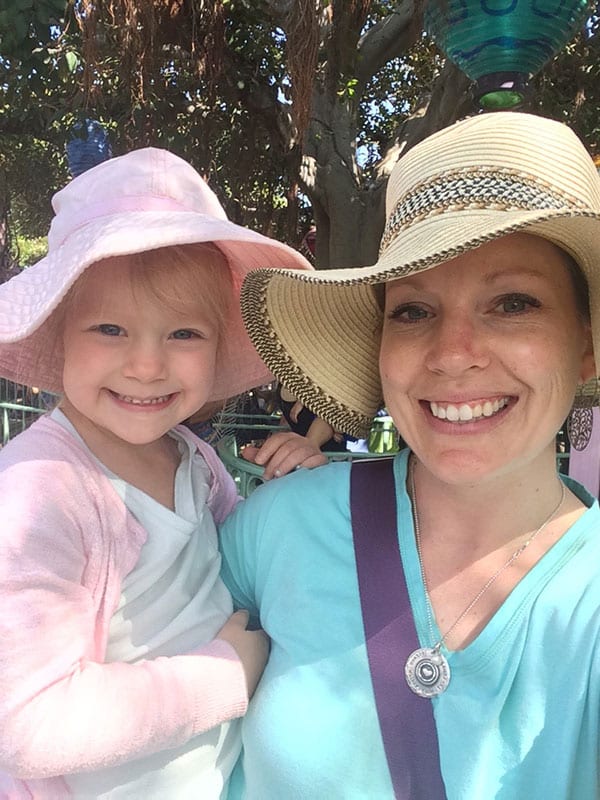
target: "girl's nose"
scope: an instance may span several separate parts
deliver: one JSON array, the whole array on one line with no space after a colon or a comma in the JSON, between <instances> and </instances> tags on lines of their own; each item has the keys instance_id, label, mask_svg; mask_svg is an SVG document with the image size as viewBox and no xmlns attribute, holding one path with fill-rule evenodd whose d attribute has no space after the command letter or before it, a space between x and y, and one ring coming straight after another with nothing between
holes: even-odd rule
<instances>
[{"instance_id":1,"label":"girl's nose","mask_svg":"<svg viewBox=\"0 0 600 800\"><path fill-rule=\"evenodd\" d=\"M156 380L165 379L167 372L167 366L164 352L162 347L157 344L151 343L132 343L128 349L127 358L124 367L124 371L126 375L142 382L151 382Z\"/></svg>"},{"instance_id":2,"label":"girl's nose","mask_svg":"<svg viewBox=\"0 0 600 800\"><path fill-rule=\"evenodd\" d=\"M465 313L454 313L440 316L431 337L429 349L426 358L425 366L432 371L454 376L474 368L484 368L489 362L489 346L485 333L475 319Z\"/></svg>"}]
</instances>

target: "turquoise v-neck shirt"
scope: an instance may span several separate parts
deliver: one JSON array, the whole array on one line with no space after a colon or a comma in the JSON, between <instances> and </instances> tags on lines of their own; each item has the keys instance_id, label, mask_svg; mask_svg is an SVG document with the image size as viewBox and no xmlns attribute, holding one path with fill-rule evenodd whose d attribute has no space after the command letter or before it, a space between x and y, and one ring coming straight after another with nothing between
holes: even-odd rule
<instances>
[{"instance_id":1,"label":"turquoise v-neck shirt","mask_svg":"<svg viewBox=\"0 0 600 800\"><path fill-rule=\"evenodd\" d=\"M393 794L379 729L365 647L350 520L348 463L335 463L313 471L303 470L260 488L227 519L222 528L223 576L237 606L251 609L272 639L271 657L243 725L244 757L231 784L229 798L256 800L393 800ZM441 763L448 800L596 800L600 799L599 755L600 663L600 514L597 503L578 484L568 483L590 508L521 581L477 638L465 650L447 654L453 675L447 692L432 700L440 745ZM408 450L395 458L399 544L421 645L431 645L425 595L415 544L410 502L405 490ZM398 664L398 681L404 681L403 664Z\"/></svg>"}]
</instances>

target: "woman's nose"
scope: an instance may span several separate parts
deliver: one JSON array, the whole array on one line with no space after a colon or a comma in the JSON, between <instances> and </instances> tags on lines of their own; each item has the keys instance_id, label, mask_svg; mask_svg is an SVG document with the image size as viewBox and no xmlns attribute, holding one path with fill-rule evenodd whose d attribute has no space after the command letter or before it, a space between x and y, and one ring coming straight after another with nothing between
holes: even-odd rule
<instances>
[{"instance_id":1,"label":"woman's nose","mask_svg":"<svg viewBox=\"0 0 600 800\"><path fill-rule=\"evenodd\" d=\"M450 375L459 375L469 369L485 367L489 362L489 345L484 330L471 315L464 313L452 313L440 317L433 331L426 359L426 367L432 371L444 373Z\"/></svg>"}]
</instances>

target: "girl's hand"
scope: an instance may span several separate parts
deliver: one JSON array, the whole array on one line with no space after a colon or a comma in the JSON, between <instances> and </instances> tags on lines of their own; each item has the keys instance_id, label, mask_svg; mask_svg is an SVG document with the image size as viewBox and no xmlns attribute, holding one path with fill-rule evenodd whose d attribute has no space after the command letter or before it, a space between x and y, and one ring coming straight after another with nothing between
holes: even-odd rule
<instances>
[{"instance_id":1,"label":"girl's hand","mask_svg":"<svg viewBox=\"0 0 600 800\"><path fill-rule=\"evenodd\" d=\"M266 665L269 653L269 638L263 630L250 631L246 629L248 623L249 615L246 610L238 610L230 617L217 634L215 638L228 642L235 650L242 663L244 669L249 698L251 698L254 692Z\"/></svg>"},{"instance_id":2,"label":"girl's hand","mask_svg":"<svg viewBox=\"0 0 600 800\"><path fill-rule=\"evenodd\" d=\"M265 468L263 479L268 480L274 477L280 477L300 467L313 468L327 463L327 459L321 452L319 448L306 438L291 432L274 433L264 442L260 448L248 446L243 449L242 456L249 461Z\"/></svg>"}]
</instances>

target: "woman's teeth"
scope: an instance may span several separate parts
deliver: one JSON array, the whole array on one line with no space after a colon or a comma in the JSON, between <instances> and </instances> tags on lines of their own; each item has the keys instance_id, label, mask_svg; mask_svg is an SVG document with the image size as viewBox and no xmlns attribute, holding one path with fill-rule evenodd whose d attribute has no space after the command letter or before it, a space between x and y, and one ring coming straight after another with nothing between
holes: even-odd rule
<instances>
[{"instance_id":1,"label":"woman's teeth","mask_svg":"<svg viewBox=\"0 0 600 800\"><path fill-rule=\"evenodd\" d=\"M508 397L501 398L471 405L466 403L458 405L430 402L430 410L434 417L452 422L467 422L483 418L488 418L492 416L507 405L509 401Z\"/></svg>"}]
</instances>

